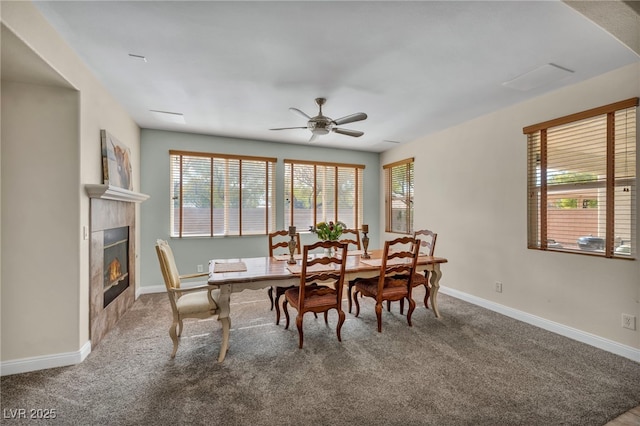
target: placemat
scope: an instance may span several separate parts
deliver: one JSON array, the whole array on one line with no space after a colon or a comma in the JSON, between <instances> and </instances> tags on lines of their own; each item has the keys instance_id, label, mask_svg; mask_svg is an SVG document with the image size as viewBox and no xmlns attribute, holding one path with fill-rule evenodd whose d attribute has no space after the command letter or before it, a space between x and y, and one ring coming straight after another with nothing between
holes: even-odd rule
<instances>
[{"instance_id":1,"label":"placemat","mask_svg":"<svg viewBox=\"0 0 640 426\"><path fill-rule=\"evenodd\" d=\"M236 272L240 272L247 271L246 264L241 261L239 262L216 262L214 265L214 273Z\"/></svg>"},{"instance_id":2,"label":"placemat","mask_svg":"<svg viewBox=\"0 0 640 426\"><path fill-rule=\"evenodd\" d=\"M360 262L371 266L375 266L380 267L382 264L382 259L360 259ZM391 259L387 261L387 265L397 265L402 264L409 263L409 259L405 259L395 258L396 259Z\"/></svg>"},{"instance_id":3,"label":"placemat","mask_svg":"<svg viewBox=\"0 0 640 426\"><path fill-rule=\"evenodd\" d=\"M280 255L275 255L272 257L276 260L281 261L286 261L290 259L290 255L286 254L282 254ZM297 260L301 260L303 255L301 254L294 254L294 259Z\"/></svg>"},{"instance_id":4,"label":"placemat","mask_svg":"<svg viewBox=\"0 0 640 426\"><path fill-rule=\"evenodd\" d=\"M335 271L334 265L315 264L307 267L307 272L316 272ZM290 272L296 274L300 274L302 269L301 265L295 264L297 265L288 265L287 268Z\"/></svg>"}]
</instances>

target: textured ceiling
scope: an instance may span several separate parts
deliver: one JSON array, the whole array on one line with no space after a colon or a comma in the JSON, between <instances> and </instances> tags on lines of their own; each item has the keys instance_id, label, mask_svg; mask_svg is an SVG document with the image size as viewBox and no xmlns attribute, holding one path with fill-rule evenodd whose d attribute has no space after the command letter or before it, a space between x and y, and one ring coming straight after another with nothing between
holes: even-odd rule
<instances>
[{"instance_id":1,"label":"textured ceiling","mask_svg":"<svg viewBox=\"0 0 640 426\"><path fill-rule=\"evenodd\" d=\"M406 142L493 111L640 60L637 54L565 3L554 1L512 2L336 2L318 1L296 2L196 2L178 1L150 2L81 2L47 1L34 3L141 127L282 142L307 144L311 133L307 129L272 131L268 128L304 126L306 119L287 110L295 107L312 116L317 113L314 97L327 97L324 113L334 119L360 111L368 113L368 120L341 126L366 133L360 139L334 133L320 138L316 145L381 152L397 145L387 141ZM515 90L501 84L550 63L572 70L560 79L526 91ZM149 110L183 113L185 123L164 122ZM147 62L130 58L129 54L146 56Z\"/></svg>"}]
</instances>

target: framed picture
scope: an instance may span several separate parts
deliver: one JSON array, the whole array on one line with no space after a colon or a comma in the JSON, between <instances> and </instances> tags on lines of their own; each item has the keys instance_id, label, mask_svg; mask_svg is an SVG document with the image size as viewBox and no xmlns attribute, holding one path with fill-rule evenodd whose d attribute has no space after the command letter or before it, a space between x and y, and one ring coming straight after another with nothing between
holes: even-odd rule
<instances>
[{"instance_id":1,"label":"framed picture","mask_svg":"<svg viewBox=\"0 0 640 426\"><path fill-rule=\"evenodd\" d=\"M131 156L129 148L103 129L101 132L101 140L103 167L103 175L104 183L113 186L129 190L133 190L132 179L132 168L130 160Z\"/></svg>"}]
</instances>

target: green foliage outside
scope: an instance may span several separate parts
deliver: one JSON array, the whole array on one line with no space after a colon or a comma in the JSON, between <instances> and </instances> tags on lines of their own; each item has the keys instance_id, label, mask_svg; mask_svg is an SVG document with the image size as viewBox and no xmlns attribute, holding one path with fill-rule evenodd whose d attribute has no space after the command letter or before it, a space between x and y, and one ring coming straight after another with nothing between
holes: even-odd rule
<instances>
[{"instance_id":1,"label":"green foliage outside","mask_svg":"<svg viewBox=\"0 0 640 426\"><path fill-rule=\"evenodd\" d=\"M556 173L548 175L548 185L555 185L576 183L591 182L597 181L597 176L592 173L570 172L563 172L561 173ZM598 204L597 199L589 199L585 200L587 206L579 205L578 198L562 198L555 201L554 206L562 209L591 208L597 208Z\"/></svg>"},{"instance_id":2,"label":"green foliage outside","mask_svg":"<svg viewBox=\"0 0 640 426\"><path fill-rule=\"evenodd\" d=\"M242 186L242 207L247 209L265 205L266 174L264 162L257 162L243 161L242 182L239 181L241 163L237 160L215 159L213 166L213 189L210 158L184 157L182 167L182 174L183 178L182 189L183 205L201 208L210 208L213 194L213 208L223 208L226 198L228 207L235 208L240 207L240 190ZM179 190L180 182L176 179L173 190L174 207L179 207ZM225 181L227 185L227 190L225 194Z\"/></svg>"}]
</instances>

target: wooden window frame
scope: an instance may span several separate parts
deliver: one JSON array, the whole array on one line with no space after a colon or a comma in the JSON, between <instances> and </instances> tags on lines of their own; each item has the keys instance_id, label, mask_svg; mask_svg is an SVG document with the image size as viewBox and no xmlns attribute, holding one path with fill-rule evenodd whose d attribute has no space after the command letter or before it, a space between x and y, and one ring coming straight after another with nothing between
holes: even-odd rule
<instances>
[{"instance_id":1,"label":"wooden window frame","mask_svg":"<svg viewBox=\"0 0 640 426\"><path fill-rule=\"evenodd\" d=\"M236 155L176 150L170 150L170 186L172 189L175 181L172 172L174 156L179 158L179 184L177 197L179 202L178 215L178 227L174 229L174 223L170 224L170 236L174 238L234 236L253 235L267 235L275 229L275 197L269 197L275 185L275 166L278 158ZM265 227L264 232L257 233L253 232L247 234L243 233L243 203L242 184L238 189L238 233L229 233L227 212L225 212L224 234L214 234L214 188L213 181L215 160L230 160L238 161L238 182L242 182L243 166L243 161L265 163ZM183 157L197 157L211 160L210 170L209 195L210 205L209 230L208 234L185 234L184 225ZM225 161L225 179L224 192L228 194L227 178L229 174L229 162ZM173 212L176 194L170 201L170 208Z\"/></svg>"},{"instance_id":2,"label":"wooden window frame","mask_svg":"<svg viewBox=\"0 0 640 426\"><path fill-rule=\"evenodd\" d=\"M362 209L363 205L363 182L362 175L365 165L359 164L329 162L291 159L284 159L285 169L285 184L286 186L287 164L291 167L291 176L288 189L290 194L294 194L295 172L295 167L301 165L313 167L313 195L312 199L313 221L309 226L313 226L322 220L337 222L339 219L339 208L340 210L338 185L339 177L339 169L353 169L355 173L354 204L354 223L345 223L350 228L360 229L363 218L363 213ZM334 204L332 217L319 219L317 210L318 180L318 167L325 167L334 168ZM292 201L285 198L285 226L296 223L295 218L295 209Z\"/></svg>"},{"instance_id":3,"label":"wooden window frame","mask_svg":"<svg viewBox=\"0 0 640 426\"><path fill-rule=\"evenodd\" d=\"M636 199L637 164L632 177L626 176L622 178L616 174L615 163L616 154L615 137L615 114L620 111L631 110L638 107L639 98L635 97L529 126L523 128L523 133L528 137L528 175L527 179L528 203L528 249L559 251L613 258L635 259L636 245L636 224L637 220ZM547 180L548 170L548 131L552 129L590 119L600 117L606 121L606 176L604 181L566 184L553 186L576 189L581 188L603 188L605 192L604 225L605 232L604 241L604 251L600 252L583 251L574 249L556 249L548 247L548 197L551 191ZM614 247L616 218L615 187L630 185L632 194L629 208L631 249L630 255L617 254ZM637 163L637 134L633 142L634 163ZM634 109L634 119L637 120L637 113ZM627 144L629 139L625 138ZM539 144L539 148L534 144Z\"/></svg>"},{"instance_id":4,"label":"wooden window frame","mask_svg":"<svg viewBox=\"0 0 640 426\"><path fill-rule=\"evenodd\" d=\"M414 230L413 200L414 196L413 189L406 194L405 203L406 232L402 232L394 229L393 224L393 196L392 192L393 186L393 178L394 174L393 169L399 167L404 167L411 164L412 168L406 167L406 181L410 183L410 187L414 188L414 182L415 158L412 157L384 165L383 166L384 182L385 212L385 232L412 235Z\"/></svg>"}]
</instances>

